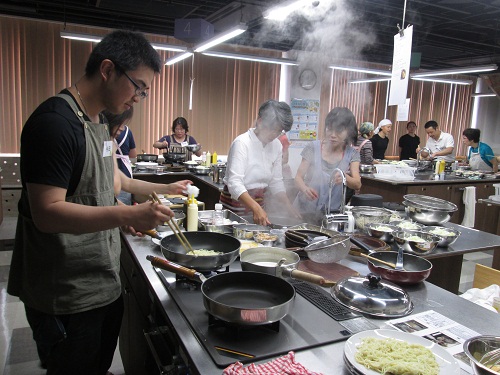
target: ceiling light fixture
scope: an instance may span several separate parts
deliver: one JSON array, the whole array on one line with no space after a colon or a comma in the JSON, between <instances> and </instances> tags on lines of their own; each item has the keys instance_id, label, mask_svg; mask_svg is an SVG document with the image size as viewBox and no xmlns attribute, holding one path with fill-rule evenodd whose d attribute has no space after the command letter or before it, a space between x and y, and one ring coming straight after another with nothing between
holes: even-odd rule
<instances>
[{"instance_id":1,"label":"ceiling light fixture","mask_svg":"<svg viewBox=\"0 0 500 375\"><path fill-rule=\"evenodd\" d=\"M95 35L90 34L61 31L59 35L63 38L74 40L94 42L97 43L101 41L103 37ZM153 48L157 50L164 50L178 52L182 52L187 50L187 47L169 44L164 43L150 42Z\"/></svg>"},{"instance_id":2,"label":"ceiling light fixture","mask_svg":"<svg viewBox=\"0 0 500 375\"><path fill-rule=\"evenodd\" d=\"M334 65L330 65L329 68L334 69L349 71L365 73L369 74L373 74L387 76L391 77L392 76L392 72L383 70L375 69L360 67L353 67Z\"/></svg>"},{"instance_id":3,"label":"ceiling light fixture","mask_svg":"<svg viewBox=\"0 0 500 375\"><path fill-rule=\"evenodd\" d=\"M442 78L422 77L411 77L412 80L426 81L433 82L463 85L472 85L474 81L470 80L449 79Z\"/></svg>"},{"instance_id":4,"label":"ceiling light fixture","mask_svg":"<svg viewBox=\"0 0 500 375\"><path fill-rule=\"evenodd\" d=\"M456 74L460 74L475 73L491 71L498 70L498 66L495 64L488 64L490 65L474 66L460 68L444 69L432 71L413 73L411 74L411 78L428 77L432 76L436 76Z\"/></svg>"},{"instance_id":5,"label":"ceiling light fixture","mask_svg":"<svg viewBox=\"0 0 500 375\"><path fill-rule=\"evenodd\" d=\"M242 60L269 63L287 65L299 65L298 62L290 59L265 57L261 56L240 54L225 52L212 51L208 51L203 53L203 55L219 57L226 58Z\"/></svg>"},{"instance_id":6,"label":"ceiling light fixture","mask_svg":"<svg viewBox=\"0 0 500 375\"><path fill-rule=\"evenodd\" d=\"M172 65L178 62L188 58L193 55L193 52L189 51L182 53L174 56L168 59L167 60L165 64L166 65Z\"/></svg>"},{"instance_id":7,"label":"ceiling light fixture","mask_svg":"<svg viewBox=\"0 0 500 375\"><path fill-rule=\"evenodd\" d=\"M494 93L474 93L476 94L472 94L472 97L476 98L487 97L494 97L498 96Z\"/></svg>"},{"instance_id":8,"label":"ceiling light fixture","mask_svg":"<svg viewBox=\"0 0 500 375\"><path fill-rule=\"evenodd\" d=\"M214 46L224 42L239 35L243 33L247 30L247 25L238 25L225 31L198 45L194 47L194 52L202 52Z\"/></svg>"},{"instance_id":9,"label":"ceiling light fixture","mask_svg":"<svg viewBox=\"0 0 500 375\"><path fill-rule=\"evenodd\" d=\"M263 17L270 20L281 21L285 20L291 13L303 7L308 4L312 4L310 0L290 0L292 1L287 1L268 10L264 13Z\"/></svg>"},{"instance_id":10,"label":"ceiling light fixture","mask_svg":"<svg viewBox=\"0 0 500 375\"><path fill-rule=\"evenodd\" d=\"M347 82L351 84L364 83L378 82L385 81L391 81L391 77L382 76L381 77L377 77L362 79L350 80Z\"/></svg>"}]
</instances>

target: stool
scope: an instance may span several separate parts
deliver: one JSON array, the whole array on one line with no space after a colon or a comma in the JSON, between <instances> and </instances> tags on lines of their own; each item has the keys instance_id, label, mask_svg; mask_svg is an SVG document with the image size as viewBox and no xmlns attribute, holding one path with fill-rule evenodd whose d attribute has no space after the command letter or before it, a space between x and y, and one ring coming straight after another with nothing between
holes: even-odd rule
<instances>
[{"instance_id":1,"label":"stool","mask_svg":"<svg viewBox=\"0 0 500 375\"><path fill-rule=\"evenodd\" d=\"M375 194L356 194L351 197L351 201L350 202L352 206L367 206L383 208L383 197L379 195Z\"/></svg>"}]
</instances>

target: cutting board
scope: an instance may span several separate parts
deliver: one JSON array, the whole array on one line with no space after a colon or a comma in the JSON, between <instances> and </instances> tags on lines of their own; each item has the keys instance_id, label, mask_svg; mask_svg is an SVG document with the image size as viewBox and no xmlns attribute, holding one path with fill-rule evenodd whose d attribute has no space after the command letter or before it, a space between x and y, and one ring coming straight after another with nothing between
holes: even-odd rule
<instances>
[{"instance_id":1,"label":"cutting board","mask_svg":"<svg viewBox=\"0 0 500 375\"><path fill-rule=\"evenodd\" d=\"M311 273L319 275L323 277L327 280L332 282L336 282L346 277L359 276L359 273L352 269L343 265L336 263L320 263L314 262L310 260L301 260L298 265L298 269L302 271Z\"/></svg>"}]
</instances>

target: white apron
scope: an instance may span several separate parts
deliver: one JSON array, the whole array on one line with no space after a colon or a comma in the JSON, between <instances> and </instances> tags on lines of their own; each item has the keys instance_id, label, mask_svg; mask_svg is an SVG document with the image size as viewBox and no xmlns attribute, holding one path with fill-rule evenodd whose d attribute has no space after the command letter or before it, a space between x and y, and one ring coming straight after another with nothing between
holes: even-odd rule
<instances>
[{"instance_id":1,"label":"white apron","mask_svg":"<svg viewBox=\"0 0 500 375\"><path fill-rule=\"evenodd\" d=\"M470 165L472 170L491 171L494 169L486 163L482 158L480 154L480 142L478 145L478 152L473 152L471 149L470 153L469 164Z\"/></svg>"},{"instance_id":2,"label":"white apron","mask_svg":"<svg viewBox=\"0 0 500 375\"><path fill-rule=\"evenodd\" d=\"M124 155L121 150L121 147L125 141L128 135L129 129L126 125L125 135L119 144L117 143L116 139L114 139L114 143L115 143L119 152L120 153L115 156L122 161L126 168L129 173L128 177L132 178L132 169L131 162L129 156L130 155Z\"/></svg>"}]
</instances>

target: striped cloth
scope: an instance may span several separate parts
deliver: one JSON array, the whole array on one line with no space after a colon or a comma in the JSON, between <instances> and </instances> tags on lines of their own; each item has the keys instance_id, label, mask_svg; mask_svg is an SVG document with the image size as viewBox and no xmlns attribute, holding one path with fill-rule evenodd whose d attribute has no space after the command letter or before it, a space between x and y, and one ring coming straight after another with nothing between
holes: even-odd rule
<instances>
[{"instance_id":1,"label":"striped cloth","mask_svg":"<svg viewBox=\"0 0 500 375\"><path fill-rule=\"evenodd\" d=\"M220 197L220 201L226 209L230 210L238 215L247 214L251 211L244 205L244 204L237 200L232 199L231 195L228 190L227 185L224 185L223 191L221 193ZM260 206L264 206L264 195L266 191L265 187L260 189L251 189L247 191L249 194Z\"/></svg>"},{"instance_id":2,"label":"striped cloth","mask_svg":"<svg viewBox=\"0 0 500 375\"><path fill-rule=\"evenodd\" d=\"M274 360L273 361L258 365L252 363L245 368L240 361L230 365L224 370L223 375L243 375L247 374L264 375L323 375L320 373L310 371L301 364L295 361L295 353L291 350L288 354Z\"/></svg>"}]
</instances>

